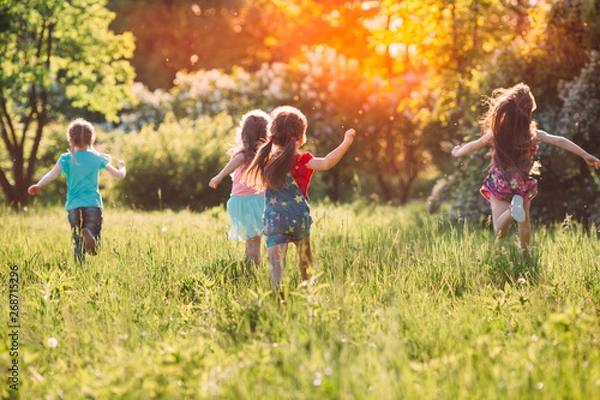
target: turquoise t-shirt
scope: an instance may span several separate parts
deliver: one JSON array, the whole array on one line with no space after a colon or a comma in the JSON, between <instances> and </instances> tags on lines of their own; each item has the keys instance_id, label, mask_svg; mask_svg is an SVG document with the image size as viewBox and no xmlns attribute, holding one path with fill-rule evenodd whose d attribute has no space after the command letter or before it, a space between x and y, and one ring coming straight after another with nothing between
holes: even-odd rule
<instances>
[{"instance_id":1,"label":"turquoise t-shirt","mask_svg":"<svg viewBox=\"0 0 600 400\"><path fill-rule=\"evenodd\" d=\"M62 166L61 173L66 174L67 184L67 194L65 207L67 211L73 209L81 207L97 207L102 208L102 199L99 190L99 171L107 166L108 159L93 152L88 150L62 154L57 163ZM74 157L76 163L72 162Z\"/></svg>"}]
</instances>

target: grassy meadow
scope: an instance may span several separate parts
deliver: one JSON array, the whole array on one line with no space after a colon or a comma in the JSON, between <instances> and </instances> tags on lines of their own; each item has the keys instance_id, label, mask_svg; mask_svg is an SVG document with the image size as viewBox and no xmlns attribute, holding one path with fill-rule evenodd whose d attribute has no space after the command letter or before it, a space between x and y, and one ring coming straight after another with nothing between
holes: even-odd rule
<instances>
[{"instance_id":1,"label":"grassy meadow","mask_svg":"<svg viewBox=\"0 0 600 400\"><path fill-rule=\"evenodd\" d=\"M600 399L600 241L594 226L590 231L568 221L553 227L534 227L532 258L523 262L516 250L516 235L498 242L488 228L448 222L447 215L428 215L419 202L403 208L360 204L313 206L312 248L315 259L315 285L300 285L295 249L291 245L284 274L285 306L280 306L272 293L265 251L261 267L252 274L245 268L243 244L227 241L228 215L223 207L200 213L163 211L149 213L105 208L101 253L80 266L73 263L67 214L62 208L31 208L26 212L0 211L3 315L9 320L9 284L11 265L19 277L18 391L22 399L199 399ZM5 330L0 357L7 378L11 364L9 327ZM17 397L4 378L2 397Z\"/></svg>"}]
</instances>

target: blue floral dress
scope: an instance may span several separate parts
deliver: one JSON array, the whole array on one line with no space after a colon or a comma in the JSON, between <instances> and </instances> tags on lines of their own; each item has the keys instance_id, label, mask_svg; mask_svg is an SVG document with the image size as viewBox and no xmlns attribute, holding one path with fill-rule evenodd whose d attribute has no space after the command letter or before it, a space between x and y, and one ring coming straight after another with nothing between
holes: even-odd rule
<instances>
[{"instance_id":1,"label":"blue floral dress","mask_svg":"<svg viewBox=\"0 0 600 400\"><path fill-rule=\"evenodd\" d=\"M263 218L264 227L264 231L267 247L291 242L295 242L310 236L310 229L312 222L309 203L294 179L289 172L286 177L286 184L277 191L270 189L265 190L265 206Z\"/></svg>"}]
</instances>

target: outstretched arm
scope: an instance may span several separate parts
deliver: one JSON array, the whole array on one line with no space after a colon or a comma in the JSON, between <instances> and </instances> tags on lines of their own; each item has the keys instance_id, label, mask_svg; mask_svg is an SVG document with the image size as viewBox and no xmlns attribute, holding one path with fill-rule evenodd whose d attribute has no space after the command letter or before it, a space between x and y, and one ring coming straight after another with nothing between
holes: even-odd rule
<instances>
[{"instance_id":1,"label":"outstretched arm","mask_svg":"<svg viewBox=\"0 0 600 400\"><path fill-rule=\"evenodd\" d=\"M598 169L600 168L600 160L596 157L590 154L584 150L582 148L565 137L548 134L548 133L544 131L538 130L537 135L538 139L542 142L554 145L560 147L577 155L584 159L586 163Z\"/></svg>"},{"instance_id":2,"label":"outstretched arm","mask_svg":"<svg viewBox=\"0 0 600 400\"><path fill-rule=\"evenodd\" d=\"M457 145L452 149L451 154L455 157L460 157L468 155L473 153L480 149L486 145L491 142L493 136L491 132L488 132L476 140L462 144Z\"/></svg>"},{"instance_id":3,"label":"outstretched arm","mask_svg":"<svg viewBox=\"0 0 600 400\"><path fill-rule=\"evenodd\" d=\"M111 164L107 165L105 169L111 176L119 180L122 180L126 175L126 169L125 162L122 160L118 160L118 163L119 169L115 169Z\"/></svg>"},{"instance_id":4,"label":"outstretched arm","mask_svg":"<svg viewBox=\"0 0 600 400\"><path fill-rule=\"evenodd\" d=\"M33 185L28 188L28 193L31 195L35 195L42 187L55 180L60 174L63 168L61 164L57 164L42 177L38 183Z\"/></svg>"},{"instance_id":5,"label":"outstretched arm","mask_svg":"<svg viewBox=\"0 0 600 400\"><path fill-rule=\"evenodd\" d=\"M210 180L209 185L211 188L216 189L224 177L230 174L236 170L240 166L244 163L245 157L243 153L239 153L233 157L217 175Z\"/></svg>"},{"instance_id":6,"label":"outstretched arm","mask_svg":"<svg viewBox=\"0 0 600 400\"><path fill-rule=\"evenodd\" d=\"M306 166L311 169L316 170L327 170L331 168L337 164L341 159L348 149L352 143L356 132L354 129L348 129L345 133L343 142L337 147L324 157L316 157L307 162Z\"/></svg>"}]
</instances>

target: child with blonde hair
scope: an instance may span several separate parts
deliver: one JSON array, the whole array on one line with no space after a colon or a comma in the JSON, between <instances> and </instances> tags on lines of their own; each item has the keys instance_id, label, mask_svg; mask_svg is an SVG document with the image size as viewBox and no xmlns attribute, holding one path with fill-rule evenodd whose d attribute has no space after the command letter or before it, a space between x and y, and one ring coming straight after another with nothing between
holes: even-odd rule
<instances>
[{"instance_id":1,"label":"child with blonde hair","mask_svg":"<svg viewBox=\"0 0 600 400\"><path fill-rule=\"evenodd\" d=\"M259 146L266 140L268 123L270 119L268 114L260 110L252 110L243 116L240 125L237 147L233 149L231 159L219 173L209 181L209 187L216 189L224 177L233 173L232 177L233 181L230 199L227 203L227 209L230 216L231 226L228 235L229 240L245 242L246 258L247 263L258 266L260 259L260 252L261 238L263 226L262 217L264 206L264 192L247 185L241 179L256 153Z\"/></svg>"},{"instance_id":2,"label":"child with blonde hair","mask_svg":"<svg viewBox=\"0 0 600 400\"><path fill-rule=\"evenodd\" d=\"M452 150L452 156L459 157L469 155L490 143L493 151L491 168L480 190L481 194L490 202L494 229L498 237L506 237L510 226L511 217L518 223L518 227L521 250L529 251L531 229L529 216L531 200L537 195L537 180L532 177L531 173L534 163L533 159L540 142L558 146L579 156L596 169L600 168L600 160L565 137L555 136L538 129L532 116L536 103L529 87L522 82L508 89L497 89L489 100L489 108L482 118L483 136L473 141L455 146Z\"/></svg>"},{"instance_id":3,"label":"child with blonde hair","mask_svg":"<svg viewBox=\"0 0 600 400\"><path fill-rule=\"evenodd\" d=\"M306 141L307 119L300 110L290 106L281 106L272 111L268 140L258 151L246 173L246 179L252 184L265 189L264 212L264 231L268 252L272 282L275 288L279 287L281 279L281 269L285 266L288 244L295 243L298 252L300 273L303 281L310 280L309 270L312 265L312 254L310 244L310 229L312 222L308 197L308 189L314 170L328 170L337 164L353 142L355 134L354 128L347 130L342 143L324 157L315 157L309 152L302 153L298 150Z\"/></svg>"},{"instance_id":4,"label":"child with blonde hair","mask_svg":"<svg viewBox=\"0 0 600 400\"><path fill-rule=\"evenodd\" d=\"M99 191L99 171L104 168L113 177L120 180L124 178L126 174L125 161L118 160L118 170L110 164L111 157L106 154L100 154L93 147L95 140L95 131L93 125L82 118L78 118L70 123L67 130L67 139L70 145L70 151L61 155L55 166L42 177L38 183L28 187L28 194L35 195L44 186L53 181L62 173L66 175L67 183L67 193L65 207L68 213L68 219L71 227L74 246L74 261L81 262L85 260L85 254L95 255L102 228L102 198Z\"/></svg>"}]
</instances>

